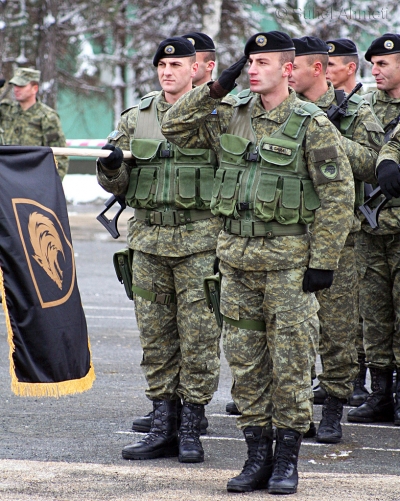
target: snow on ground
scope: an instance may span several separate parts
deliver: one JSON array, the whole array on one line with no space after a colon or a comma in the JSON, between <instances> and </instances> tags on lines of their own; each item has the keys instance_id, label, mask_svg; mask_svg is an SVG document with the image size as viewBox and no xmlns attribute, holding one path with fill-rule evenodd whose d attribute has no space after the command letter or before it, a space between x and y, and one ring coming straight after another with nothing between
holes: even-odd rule
<instances>
[{"instance_id":1,"label":"snow on ground","mask_svg":"<svg viewBox=\"0 0 400 501\"><path fill-rule=\"evenodd\" d=\"M87 174L67 174L64 179L62 184L64 189L65 196L68 203L75 205L82 203L101 202L108 199L111 195L105 191L99 186L95 175Z\"/></svg>"}]
</instances>

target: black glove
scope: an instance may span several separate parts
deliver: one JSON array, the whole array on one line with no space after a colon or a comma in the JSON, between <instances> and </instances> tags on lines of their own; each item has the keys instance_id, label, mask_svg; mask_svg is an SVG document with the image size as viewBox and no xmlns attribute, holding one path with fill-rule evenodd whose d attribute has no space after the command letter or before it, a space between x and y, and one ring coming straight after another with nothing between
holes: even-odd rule
<instances>
[{"instance_id":1,"label":"black glove","mask_svg":"<svg viewBox=\"0 0 400 501\"><path fill-rule=\"evenodd\" d=\"M0 79L0 87L1 89L4 85L6 81L5 79Z\"/></svg>"},{"instance_id":2,"label":"black glove","mask_svg":"<svg viewBox=\"0 0 400 501\"><path fill-rule=\"evenodd\" d=\"M328 288L332 285L334 272L331 270L327 270L308 268L304 274L303 285L303 292L315 292L323 289Z\"/></svg>"},{"instance_id":3,"label":"black glove","mask_svg":"<svg viewBox=\"0 0 400 501\"><path fill-rule=\"evenodd\" d=\"M110 150L113 152L106 158L101 158L100 161L103 166L110 170L115 170L119 169L122 163L123 157L123 153L121 149L109 143L105 144L101 149Z\"/></svg>"},{"instance_id":4,"label":"black glove","mask_svg":"<svg viewBox=\"0 0 400 501\"><path fill-rule=\"evenodd\" d=\"M218 80L214 82L210 85L210 96L214 99L222 98L228 94L236 85L235 79L239 77L244 66L248 58L247 56L243 56L239 61L235 63L227 69L224 70Z\"/></svg>"},{"instance_id":5,"label":"black glove","mask_svg":"<svg viewBox=\"0 0 400 501\"><path fill-rule=\"evenodd\" d=\"M400 197L400 172L399 165L395 162L391 160L384 160L380 162L377 168L377 174L378 182L384 195L390 200L392 197L396 198Z\"/></svg>"}]
</instances>

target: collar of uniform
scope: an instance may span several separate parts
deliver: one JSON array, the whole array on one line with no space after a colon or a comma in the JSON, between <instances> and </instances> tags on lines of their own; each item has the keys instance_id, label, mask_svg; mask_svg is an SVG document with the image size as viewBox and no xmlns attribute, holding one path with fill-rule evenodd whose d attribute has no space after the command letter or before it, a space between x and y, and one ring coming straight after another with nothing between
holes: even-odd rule
<instances>
[{"instance_id":1,"label":"collar of uniform","mask_svg":"<svg viewBox=\"0 0 400 501\"><path fill-rule=\"evenodd\" d=\"M377 101L389 102L396 103L400 103L400 98L398 98L394 99L389 96L386 91L378 90L377 89L376 97Z\"/></svg>"},{"instance_id":2,"label":"collar of uniform","mask_svg":"<svg viewBox=\"0 0 400 501\"><path fill-rule=\"evenodd\" d=\"M157 109L162 112L166 112L172 105L165 100L165 95L164 91L161 91L159 97L158 95L157 104Z\"/></svg>"},{"instance_id":3,"label":"collar of uniform","mask_svg":"<svg viewBox=\"0 0 400 501\"><path fill-rule=\"evenodd\" d=\"M328 86L328 90L316 101L313 101L314 104L322 109L325 109L329 107L335 99L335 93L334 88L331 82L329 81L327 82ZM303 95L299 93L298 97L302 100L307 102L311 102L310 100Z\"/></svg>"},{"instance_id":4,"label":"collar of uniform","mask_svg":"<svg viewBox=\"0 0 400 501\"><path fill-rule=\"evenodd\" d=\"M257 100L253 108L252 113L252 118L262 117L280 124L285 122L295 104L296 97L296 93L293 89L289 87L289 96L276 107L272 110L268 111L263 107L260 95L257 96Z\"/></svg>"}]
</instances>

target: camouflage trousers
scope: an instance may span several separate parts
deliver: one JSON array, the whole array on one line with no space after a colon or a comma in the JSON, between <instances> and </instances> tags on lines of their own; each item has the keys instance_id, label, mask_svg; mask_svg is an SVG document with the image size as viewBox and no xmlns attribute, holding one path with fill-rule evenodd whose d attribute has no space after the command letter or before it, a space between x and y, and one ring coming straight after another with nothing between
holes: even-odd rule
<instances>
[{"instance_id":1,"label":"camouflage trousers","mask_svg":"<svg viewBox=\"0 0 400 501\"><path fill-rule=\"evenodd\" d=\"M364 343L367 364L371 367L385 369L400 368L400 234L386 235L372 235L363 231L357 245L357 249L360 265L361 278L360 283L360 312L363 319L364 331Z\"/></svg>"},{"instance_id":2,"label":"camouflage trousers","mask_svg":"<svg viewBox=\"0 0 400 501\"><path fill-rule=\"evenodd\" d=\"M172 294L176 296L175 302L168 305L150 301L136 294L134 298L136 315L143 352L141 366L144 372L148 386L146 394L150 400L180 398L189 402L199 404L207 404L211 399L218 386L220 365L220 330L217 326L214 315L210 312L206 304L203 286L203 277L213 274L214 250L182 257L165 257L143 253L135 249L132 264L133 285L160 294Z\"/></svg>"},{"instance_id":3,"label":"camouflage trousers","mask_svg":"<svg viewBox=\"0 0 400 501\"><path fill-rule=\"evenodd\" d=\"M318 313L320 324L319 351L323 371L318 377L320 384L329 394L338 398L348 398L353 392L353 382L357 375L359 368L356 344L357 333L359 328L359 297L358 278L354 248L354 235L350 234L341 252L337 270L335 270L333 283L331 287L317 292L316 295L320 305L320 309Z\"/></svg>"},{"instance_id":4,"label":"camouflage trousers","mask_svg":"<svg viewBox=\"0 0 400 501\"><path fill-rule=\"evenodd\" d=\"M223 331L223 341L224 351L232 373L232 396L241 413L237 420L237 424L240 429L250 426L270 427L272 424L280 428L290 428L302 433L308 430L312 414L311 366L314 362L318 338L319 323L317 314L318 304L314 294L307 294L302 291L302 284L305 268L263 272L239 270L231 267L225 262L220 262L220 270L222 274L221 297L221 311L224 316L234 320L247 319L265 321L266 329L261 331L245 329L224 322Z\"/></svg>"}]
</instances>

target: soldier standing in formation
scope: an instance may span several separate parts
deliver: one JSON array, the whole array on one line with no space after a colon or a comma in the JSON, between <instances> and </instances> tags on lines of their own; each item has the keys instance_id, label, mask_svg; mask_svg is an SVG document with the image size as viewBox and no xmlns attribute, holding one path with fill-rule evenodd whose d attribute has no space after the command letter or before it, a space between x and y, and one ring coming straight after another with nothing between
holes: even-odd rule
<instances>
[{"instance_id":1,"label":"soldier standing in formation","mask_svg":"<svg viewBox=\"0 0 400 501\"><path fill-rule=\"evenodd\" d=\"M397 163L386 156L389 149L385 148L384 153L379 157L376 170L377 179L384 195L390 200L380 212L378 229L372 230L367 221L363 220L361 233L356 249L360 264L361 273L360 288L360 313L363 319L364 329L364 344L367 364L371 374L371 393L362 405L349 411L347 418L349 422L368 422L391 421L399 426L399 398L394 408L393 393L393 372L397 370L397 393L399 389L400 349L400 197L400 173ZM400 119L400 35L387 33L372 42L365 55L365 60L372 62L372 74L375 78L377 90L364 96L370 103L375 114L385 130L385 143L389 140Z\"/></svg>"},{"instance_id":2,"label":"soldier standing in formation","mask_svg":"<svg viewBox=\"0 0 400 501\"><path fill-rule=\"evenodd\" d=\"M349 94L355 87L357 83L356 78L359 66L359 58L357 48L353 41L345 38L327 40L329 59L326 77L332 84L335 90L343 90ZM365 353L363 341L363 331L362 318L360 318L356 338L356 346L358 357L359 371L355 380L353 392L348 401L349 405L357 407L365 401L369 393L366 387L366 378L367 368L365 364ZM314 394L314 403L324 403L318 401L318 397ZM361 88L357 93L362 95ZM358 261L356 252L356 262ZM359 231L356 235L360 235Z\"/></svg>"},{"instance_id":3,"label":"soldier standing in formation","mask_svg":"<svg viewBox=\"0 0 400 501\"><path fill-rule=\"evenodd\" d=\"M37 99L37 94L39 89L40 71L27 68L18 68L9 83L13 85L14 94L16 101L5 99L0 102L0 143L7 145L63 147L66 145L65 138L58 115L54 110ZM59 176L63 179L68 170L69 160L65 155L56 157Z\"/></svg>"},{"instance_id":4,"label":"soldier standing in formation","mask_svg":"<svg viewBox=\"0 0 400 501\"><path fill-rule=\"evenodd\" d=\"M162 133L183 148L202 138L202 146L219 151L219 167L215 180L211 204L212 212L224 218L224 227L218 238L217 252L222 276L221 309L224 319L223 336L225 353L233 375L232 396L241 414L237 421L239 428L243 430L248 449L248 457L241 473L228 481L227 489L236 493L268 488L269 493L287 494L296 492L298 482L297 465L302 436L309 428L312 415L311 371L318 339L318 304L314 292L331 286L340 253L351 226L354 203L354 184L350 166L335 128L315 105L300 101L287 85L294 58L294 44L287 34L275 31L253 35L245 45L245 57L223 72L216 82L202 85L183 95L165 115ZM233 89L248 58L251 93L225 114L220 113L221 99ZM217 117L210 125L205 122L213 111L217 109ZM272 425L276 425L276 446L273 454ZM314 225L312 236L307 230L310 223Z\"/></svg>"},{"instance_id":5,"label":"soldier standing in formation","mask_svg":"<svg viewBox=\"0 0 400 501\"><path fill-rule=\"evenodd\" d=\"M162 135L160 125L166 112L178 98L192 88L192 79L197 70L196 55L193 44L186 38L174 37L161 42L154 57L153 64L157 70L162 91L150 93L142 98L137 106L123 112L117 129L110 134L105 149L113 150L109 157L98 162L98 180L105 189L113 194L125 196L127 204L135 209L135 217L128 222L128 243L133 252L132 279L136 314L143 351L142 365L148 385L146 395L154 403L149 433L137 443L123 447L122 456L126 459L146 459L179 455L179 461L186 463L204 462L204 452L199 438L201 421L204 416L204 407L211 399L217 387L219 378L220 331L206 304L202 278L212 274L218 233L221 229L221 221L210 212L210 204L217 158L211 149L198 146L196 139L186 148L178 148ZM130 149L134 157L133 161L124 161L121 149ZM180 418L179 437L177 426L178 403L181 399L183 403ZM218 109L222 115L232 108L228 102Z\"/></svg>"},{"instance_id":6,"label":"soldier standing in formation","mask_svg":"<svg viewBox=\"0 0 400 501\"><path fill-rule=\"evenodd\" d=\"M362 203L363 181L371 183L375 181L375 165L378 153L383 140L383 131L372 113L368 104L357 94L350 98L345 116L339 120L335 120L334 124L342 135L342 143L353 172L355 183L355 203L352 227L341 253L333 284L329 289L317 292L317 298L320 304L319 316L320 324L319 350L323 371L318 377L320 382L314 394L323 394L323 403L322 418L317 433L317 441L325 443L338 443L342 437L341 422L343 407L353 392L353 383L359 370L357 359L356 340L359 323L358 278L354 248L356 236L361 226L355 214L355 209ZM344 91L335 91L332 84L326 80L326 71L328 64L328 44L319 38L306 36L293 39L296 50L296 55L289 83L296 91L299 98L313 103L326 112L330 106L339 104L345 97Z\"/></svg>"}]
</instances>

